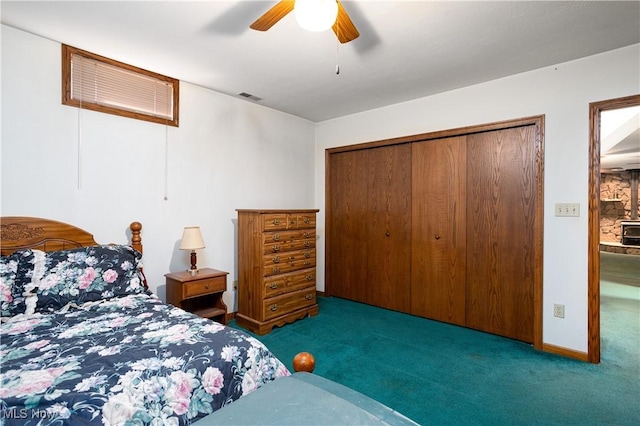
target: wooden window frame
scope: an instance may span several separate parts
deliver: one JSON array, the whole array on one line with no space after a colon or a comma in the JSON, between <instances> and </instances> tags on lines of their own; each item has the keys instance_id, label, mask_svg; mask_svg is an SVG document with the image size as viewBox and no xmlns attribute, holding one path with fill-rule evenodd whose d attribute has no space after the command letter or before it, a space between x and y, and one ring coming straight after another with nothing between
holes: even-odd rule
<instances>
[{"instance_id":1,"label":"wooden window frame","mask_svg":"<svg viewBox=\"0 0 640 426\"><path fill-rule=\"evenodd\" d=\"M108 58L70 46L62 44L62 104L96 111L131 118L177 127L179 126L179 80L143 69ZM112 106L72 98L72 55L78 55L98 62L116 67L127 71L146 76L170 84L172 89L172 117L164 117L148 114L142 111L133 111Z\"/></svg>"}]
</instances>

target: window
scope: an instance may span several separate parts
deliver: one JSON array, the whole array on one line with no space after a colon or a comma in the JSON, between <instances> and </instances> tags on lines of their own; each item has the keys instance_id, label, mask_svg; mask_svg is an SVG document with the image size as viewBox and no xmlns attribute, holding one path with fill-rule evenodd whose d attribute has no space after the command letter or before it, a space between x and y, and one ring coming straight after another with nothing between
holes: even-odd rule
<instances>
[{"instance_id":1,"label":"window","mask_svg":"<svg viewBox=\"0 0 640 426\"><path fill-rule=\"evenodd\" d=\"M168 125L178 127L179 81L175 79L158 74L62 44L62 104Z\"/></svg>"}]
</instances>

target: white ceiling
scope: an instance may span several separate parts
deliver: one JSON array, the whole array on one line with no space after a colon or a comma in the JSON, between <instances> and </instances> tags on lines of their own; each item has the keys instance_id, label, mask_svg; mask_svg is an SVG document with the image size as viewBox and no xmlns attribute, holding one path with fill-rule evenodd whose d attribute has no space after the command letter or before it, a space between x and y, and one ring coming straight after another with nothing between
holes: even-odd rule
<instances>
[{"instance_id":1,"label":"white ceiling","mask_svg":"<svg viewBox=\"0 0 640 426\"><path fill-rule=\"evenodd\" d=\"M640 106L639 106L601 112L601 170L604 172L615 172L621 169L626 170L640 169Z\"/></svg>"},{"instance_id":2,"label":"white ceiling","mask_svg":"<svg viewBox=\"0 0 640 426\"><path fill-rule=\"evenodd\" d=\"M331 31L312 33L299 28L292 12L266 32L252 31L248 26L277 2L273 1L2 1L0 11L2 23L60 42L236 97L242 91L263 99L256 103L317 122L401 102L591 55L640 42L640 1L381 1L347 0L342 3L361 35L349 44L339 44Z\"/></svg>"}]
</instances>

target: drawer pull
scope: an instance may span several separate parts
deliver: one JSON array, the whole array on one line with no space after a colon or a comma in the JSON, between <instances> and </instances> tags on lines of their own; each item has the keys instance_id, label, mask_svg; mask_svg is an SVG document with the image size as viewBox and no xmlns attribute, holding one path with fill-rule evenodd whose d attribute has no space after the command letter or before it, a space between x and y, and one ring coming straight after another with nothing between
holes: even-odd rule
<instances>
[{"instance_id":1,"label":"drawer pull","mask_svg":"<svg viewBox=\"0 0 640 426\"><path fill-rule=\"evenodd\" d=\"M305 216L304 218L303 216L303 220L305 224L309 224L310 222L310 218Z\"/></svg>"},{"instance_id":2,"label":"drawer pull","mask_svg":"<svg viewBox=\"0 0 640 426\"><path fill-rule=\"evenodd\" d=\"M278 218L274 218L272 224L278 226L276 225L280 225L280 220Z\"/></svg>"},{"instance_id":3,"label":"drawer pull","mask_svg":"<svg viewBox=\"0 0 640 426\"><path fill-rule=\"evenodd\" d=\"M279 256L275 256L273 259L274 264L275 263L279 263L280 262L280 258Z\"/></svg>"},{"instance_id":4,"label":"drawer pull","mask_svg":"<svg viewBox=\"0 0 640 426\"><path fill-rule=\"evenodd\" d=\"M310 266L311 264L312 263L308 260L307 259L304 263L305 266Z\"/></svg>"},{"instance_id":5,"label":"drawer pull","mask_svg":"<svg viewBox=\"0 0 640 426\"><path fill-rule=\"evenodd\" d=\"M308 232L304 232L303 236L306 238L309 238L310 237L310 233Z\"/></svg>"},{"instance_id":6,"label":"drawer pull","mask_svg":"<svg viewBox=\"0 0 640 426\"><path fill-rule=\"evenodd\" d=\"M280 247L279 245L275 245L274 247L273 245L273 252L278 252L280 251Z\"/></svg>"},{"instance_id":7,"label":"drawer pull","mask_svg":"<svg viewBox=\"0 0 640 426\"><path fill-rule=\"evenodd\" d=\"M313 294L308 294L304 297L308 300L312 300L313 298Z\"/></svg>"},{"instance_id":8,"label":"drawer pull","mask_svg":"<svg viewBox=\"0 0 640 426\"><path fill-rule=\"evenodd\" d=\"M209 290L210 288L208 284L206 284L205 287L206 290Z\"/></svg>"},{"instance_id":9,"label":"drawer pull","mask_svg":"<svg viewBox=\"0 0 640 426\"><path fill-rule=\"evenodd\" d=\"M276 274L280 273L280 268L276 267L275 266L272 270L274 274Z\"/></svg>"},{"instance_id":10,"label":"drawer pull","mask_svg":"<svg viewBox=\"0 0 640 426\"><path fill-rule=\"evenodd\" d=\"M275 283L271 283L270 285L270 288L274 290L278 288L278 284L274 282Z\"/></svg>"},{"instance_id":11,"label":"drawer pull","mask_svg":"<svg viewBox=\"0 0 640 426\"><path fill-rule=\"evenodd\" d=\"M309 252L305 252L305 258L310 258L311 254Z\"/></svg>"},{"instance_id":12,"label":"drawer pull","mask_svg":"<svg viewBox=\"0 0 640 426\"><path fill-rule=\"evenodd\" d=\"M305 241L304 243L304 247L308 248L309 246L310 248L311 244L309 241Z\"/></svg>"},{"instance_id":13,"label":"drawer pull","mask_svg":"<svg viewBox=\"0 0 640 426\"><path fill-rule=\"evenodd\" d=\"M269 309L272 311L276 311L277 309L277 304L272 304Z\"/></svg>"},{"instance_id":14,"label":"drawer pull","mask_svg":"<svg viewBox=\"0 0 640 426\"><path fill-rule=\"evenodd\" d=\"M313 276L311 274L307 274L306 276L306 280L308 281L312 281L313 280Z\"/></svg>"},{"instance_id":15,"label":"drawer pull","mask_svg":"<svg viewBox=\"0 0 640 426\"><path fill-rule=\"evenodd\" d=\"M275 240L276 242L280 240L280 235L278 234L274 234L272 238L274 242Z\"/></svg>"}]
</instances>

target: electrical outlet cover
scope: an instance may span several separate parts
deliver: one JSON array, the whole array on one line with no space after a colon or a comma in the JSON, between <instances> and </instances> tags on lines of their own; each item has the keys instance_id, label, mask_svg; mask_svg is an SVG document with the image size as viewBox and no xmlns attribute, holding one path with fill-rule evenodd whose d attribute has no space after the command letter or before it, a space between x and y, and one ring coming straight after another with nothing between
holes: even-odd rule
<instances>
[{"instance_id":1,"label":"electrical outlet cover","mask_svg":"<svg viewBox=\"0 0 640 426\"><path fill-rule=\"evenodd\" d=\"M560 318L564 318L564 305L560 304L554 304L554 316Z\"/></svg>"}]
</instances>

